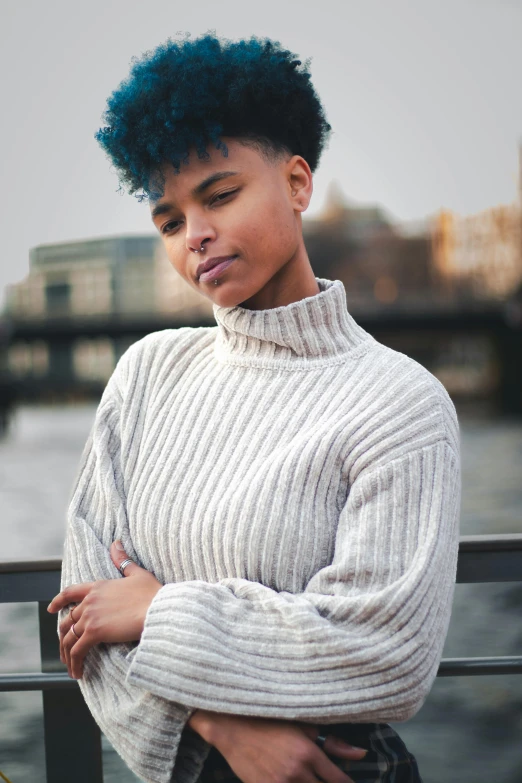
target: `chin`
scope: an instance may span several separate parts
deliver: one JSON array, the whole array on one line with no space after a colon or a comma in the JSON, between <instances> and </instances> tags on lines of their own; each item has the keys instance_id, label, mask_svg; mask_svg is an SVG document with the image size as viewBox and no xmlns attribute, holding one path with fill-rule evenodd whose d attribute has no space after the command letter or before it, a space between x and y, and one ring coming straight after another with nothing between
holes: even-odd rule
<instances>
[{"instance_id":1,"label":"chin","mask_svg":"<svg viewBox=\"0 0 522 783\"><path fill-rule=\"evenodd\" d=\"M222 307L234 307L242 304L243 298L239 295L234 296L227 292L216 290L212 295L208 297L216 304Z\"/></svg>"},{"instance_id":2,"label":"chin","mask_svg":"<svg viewBox=\"0 0 522 783\"><path fill-rule=\"evenodd\" d=\"M234 307L238 305L247 309L251 309L248 303L253 298L266 286L268 281L265 279L254 279L254 275L250 273L245 280L233 275L220 277L217 286L213 282L210 284L200 284L200 291L204 290L206 296L217 305L224 307Z\"/></svg>"},{"instance_id":3,"label":"chin","mask_svg":"<svg viewBox=\"0 0 522 783\"><path fill-rule=\"evenodd\" d=\"M226 290L228 287L226 283L220 281L217 286L212 283L212 286L206 286L206 290L202 290L203 286L198 287L199 292L212 302L220 306L227 307L234 307L238 302L238 296L235 296L230 290Z\"/></svg>"}]
</instances>

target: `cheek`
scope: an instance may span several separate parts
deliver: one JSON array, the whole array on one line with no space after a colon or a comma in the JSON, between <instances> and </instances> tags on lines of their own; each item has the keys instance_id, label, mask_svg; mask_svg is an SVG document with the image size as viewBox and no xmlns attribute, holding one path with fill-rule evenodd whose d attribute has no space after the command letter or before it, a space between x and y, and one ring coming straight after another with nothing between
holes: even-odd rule
<instances>
[{"instance_id":1,"label":"cheek","mask_svg":"<svg viewBox=\"0 0 522 783\"><path fill-rule=\"evenodd\" d=\"M242 211L241 216L234 216L235 232L236 236L241 238L250 243L254 242L257 247L267 249L277 248L282 249L287 246L291 246L295 240L295 234L296 228L294 214L286 202L281 202L280 198L267 199L261 204L252 205Z\"/></svg>"},{"instance_id":2,"label":"cheek","mask_svg":"<svg viewBox=\"0 0 522 783\"><path fill-rule=\"evenodd\" d=\"M190 259L182 241L177 241L174 237L171 241L163 241L164 253L171 267L182 277L193 286L197 288L192 277L192 269L190 265Z\"/></svg>"},{"instance_id":3,"label":"cheek","mask_svg":"<svg viewBox=\"0 0 522 783\"><path fill-rule=\"evenodd\" d=\"M184 276L186 272L184 268L187 262L187 256L183 242L175 235L174 235L163 240L164 253L168 259L169 262L174 269Z\"/></svg>"}]
</instances>

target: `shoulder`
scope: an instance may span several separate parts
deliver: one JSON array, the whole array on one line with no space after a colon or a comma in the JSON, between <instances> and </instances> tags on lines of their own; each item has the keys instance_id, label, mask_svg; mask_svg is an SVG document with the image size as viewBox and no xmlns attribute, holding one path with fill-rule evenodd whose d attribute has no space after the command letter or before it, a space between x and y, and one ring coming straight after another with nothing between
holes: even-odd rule
<instances>
[{"instance_id":1,"label":"shoulder","mask_svg":"<svg viewBox=\"0 0 522 783\"><path fill-rule=\"evenodd\" d=\"M354 472L381 465L419 449L431 447L444 441L458 459L460 455L460 438L458 417L454 404L445 387L432 372L412 358L401 352L376 342L362 358L357 375L360 380L347 401L351 409L345 415L355 418L355 428L349 427L349 440L346 444L346 457Z\"/></svg>"},{"instance_id":2,"label":"shoulder","mask_svg":"<svg viewBox=\"0 0 522 783\"><path fill-rule=\"evenodd\" d=\"M455 406L446 388L438 378L424 366L412 358L398 351L385 347L385 352L389 357L389 361L395 365L397 385L389 401L404 412L410 411L413 419L418 422L420 428L425 424L427 429L431 427L441 440L446 440L455 453L459 453L459 427L457 414Z\"/></svg>"},{"instance_id":3,"label":"shoulder","mask_svg":"<svg viewBox=\"0 0 522 783\"><path fill-rule=\"evenodd\" d=\"M150 383L158 373L167 371L177 364L184 361L190 361L192 357L206 348L212 348L215 340L216 327L186 327L165 329L151 333L133 343L122 355L117 363L111 380L124 398L131 388Z\"/></svg>"}]
</instances>

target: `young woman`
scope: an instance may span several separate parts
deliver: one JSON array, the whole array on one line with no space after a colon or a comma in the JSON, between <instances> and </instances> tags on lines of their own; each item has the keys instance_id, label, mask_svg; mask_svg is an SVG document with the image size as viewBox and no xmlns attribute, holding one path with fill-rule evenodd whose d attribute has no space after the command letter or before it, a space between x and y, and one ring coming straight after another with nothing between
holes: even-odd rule
<instances>
[{"instance_id":1,"label":"young woman","mask_svg":"<svg viewBox=\"0 0 522 783\"><path fill-rule=\"evenodd\" d=\"M312 178L330 129L305 66L276 42L254 38L231 43L208 33L195 40L170 41L135 61L130 75L108 99L107 125L96 134L130 192L148 199L152 219L175 271L213 304L215 327L164 329L136 342L120 359L100 402L69 506L61 591L48 608L58 612L61 654L97 722L132 771L150 783L241 780L245 783L420 782L416 761L389 723L409 720L422 707L436 676L450 619L458 553L460 494L459 427L454 406L441 383L416 361L377 342L350 316L343 283L315 277L303 243L301 216L312 196Z\"/></svg>"}]
</instances>

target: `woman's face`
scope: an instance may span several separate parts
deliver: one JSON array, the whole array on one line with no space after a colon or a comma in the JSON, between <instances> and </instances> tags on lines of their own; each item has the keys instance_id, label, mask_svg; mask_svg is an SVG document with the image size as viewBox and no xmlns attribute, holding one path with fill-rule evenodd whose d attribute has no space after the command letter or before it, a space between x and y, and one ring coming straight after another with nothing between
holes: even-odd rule
<instances>
[{"instance_id":1,"label":"woman's face","mask_svg":"<svg viewBox=\"0 0 522 783\"><path fill-rule=\"evenodd\" d=\"M252 310L278 306L316 293L318 289L307 256L302 236L301 212L307 208L312 194L312 176L309 166L301 156L289 156L275 163L268 162L256 149L244 146L232 138L225 137L229 155L225 158L220 150L208 149L210 159L201 161L192 150L188 165L182 164L179 175L167 164L161 169L165 177L164 194L159 200L150 201L151 216L164 244L169 260L180 275L194 288L217 304L224 306L244 305ZM211 279L200 276L199 264L215 256L235 259ZM196 254L203 244L205 250Z\"/></svg>"}]
</instances>

